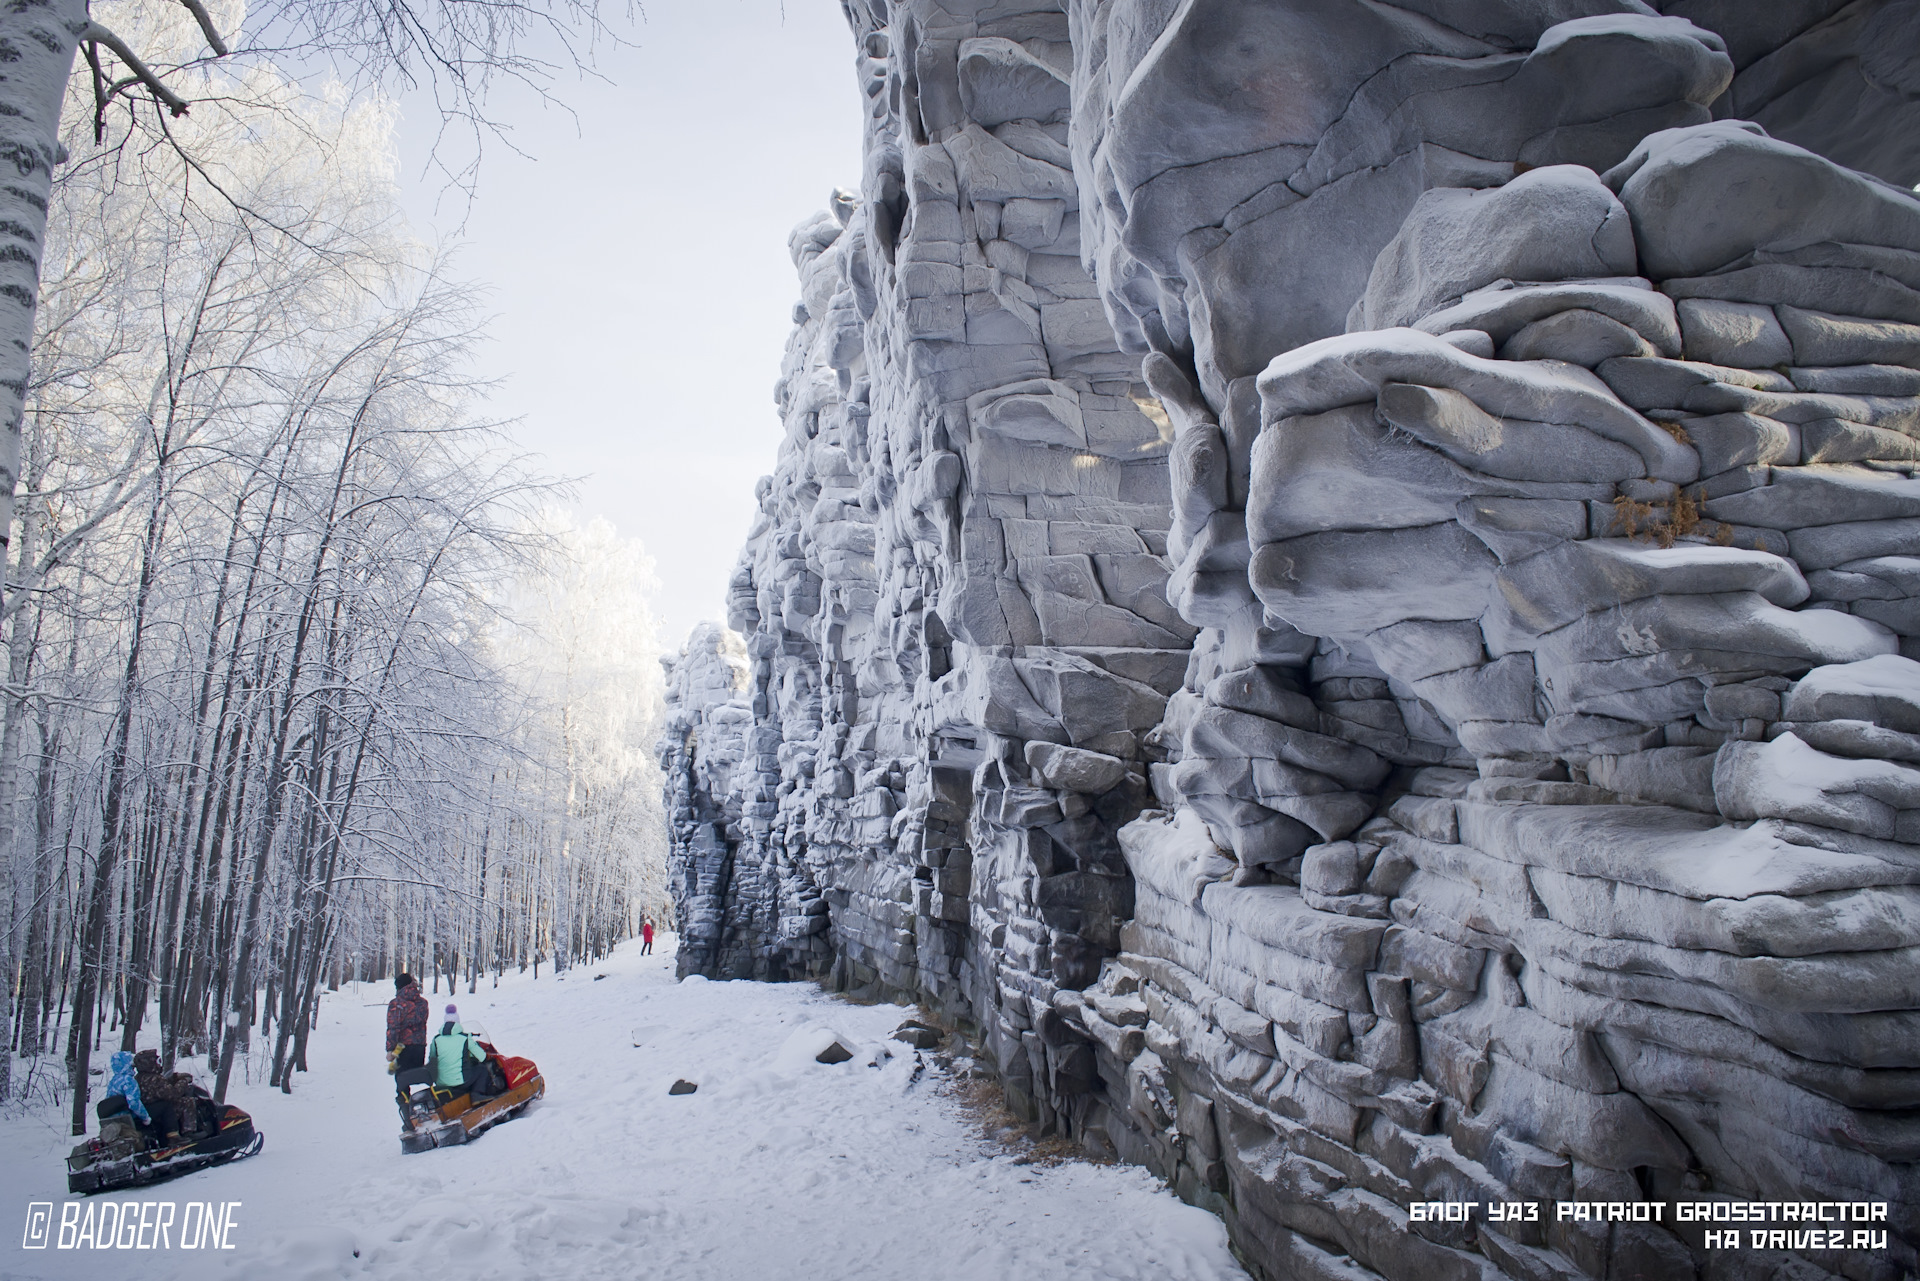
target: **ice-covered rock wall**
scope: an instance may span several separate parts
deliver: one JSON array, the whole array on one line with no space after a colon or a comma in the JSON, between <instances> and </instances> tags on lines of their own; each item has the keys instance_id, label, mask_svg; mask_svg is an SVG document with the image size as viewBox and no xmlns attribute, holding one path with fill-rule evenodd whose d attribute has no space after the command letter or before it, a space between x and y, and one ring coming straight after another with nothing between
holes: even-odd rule
<instances>
[{"instance_id":1,"label":"ice-covered rock wall","mask_svg":"<svg viewBox=\"0 0 1920 1281\"><path fill-rule=\"evenodd\" d=\"M1906 0L1735 2L1330 0L849 0L870 116L864 187L794 235L804 294L779 396L787 434L735 584L732 624L748 637L745 743L729 749L740 701L675 689L694 739L714 717L723 803L684 733L670 749L689 898L712 924L681 961L711 974L801 975L924 999L978 1035L1020 1109L1094 1147L1145 1163L1224 1216L1255 1271L1270 1277L1900 1277L1920 1239L1920 233L1919 6ZM1696 1227L1616 1221L1409 1223L1416 1201L1666 1201L1685 1196L1890 1203L1893 1237L1877 1252L1708 1252Z\"/></svg>"}]
</instances>

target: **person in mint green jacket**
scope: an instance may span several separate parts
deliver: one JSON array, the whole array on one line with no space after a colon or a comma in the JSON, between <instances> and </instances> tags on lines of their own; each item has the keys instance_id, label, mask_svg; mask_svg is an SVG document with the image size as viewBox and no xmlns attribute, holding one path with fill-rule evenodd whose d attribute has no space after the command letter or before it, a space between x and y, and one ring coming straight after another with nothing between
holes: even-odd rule
<instances>
[{"instance_id":1,"label":"person in mint green jacket","mask_svg":"<svg viewBox=\"0 0 1920 1281\"><path fill-rule=\"evenodd\" d=\"M467 1084L466 1063L484 1064L486 1055L477 1038L466 1032L458 1022L457 1006L450 1004L445 1007L446 1022L439 1033L432 1039L429 1060L435 1074L435 1086L444 1089L458 1089Z\"/></svg>"}]
</instances>

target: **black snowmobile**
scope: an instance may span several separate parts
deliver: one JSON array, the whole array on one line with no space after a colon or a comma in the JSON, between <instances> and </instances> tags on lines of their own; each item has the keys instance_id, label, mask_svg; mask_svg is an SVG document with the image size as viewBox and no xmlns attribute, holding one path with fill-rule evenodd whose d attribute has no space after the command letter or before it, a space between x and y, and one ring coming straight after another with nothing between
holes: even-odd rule
<instances>
[{"instance_id":1,"label":"black snowmobile","mask_svg":"<svg viewBox=\"0 0 1920 1281\"><path fill-rule=\"evenodd\" d=\"M74 1148L69 1157L69 1192L86 1194L142 1186L254 1155L263 1148L264 1136L255 1130L249 1114L236 1106L216 1104L205 1091L195 1088L190 1117L182 1117L181 1133L171 1141L138 1120L120 1094L109 1095L96 1106L101 1132Z\"/></svg>"}]
</instances>

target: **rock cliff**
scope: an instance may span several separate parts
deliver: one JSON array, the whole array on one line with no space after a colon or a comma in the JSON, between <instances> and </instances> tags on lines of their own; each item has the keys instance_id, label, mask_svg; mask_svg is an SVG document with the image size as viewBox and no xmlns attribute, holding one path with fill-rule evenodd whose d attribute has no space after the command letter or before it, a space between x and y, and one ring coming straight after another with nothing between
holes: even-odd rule
<instances>
[{"instance_id":1,"label":"rock cliff","mask_svg":"<svg viewBox=\"0 0 1920 1281\"><path fill-rule=\"evenodd\" d=\"M845 989L923 1001L977 1041L1023 1115L1160 1174L1224 1216L1255 1274L1273 1277L1897 1277L1914 1268L1920 1225L1920 216L1919 4L1601 0L1068 0L847 0L867 114L866 174L789 242L802 289L777 398L785 433L731 591L729 636L702 631L672 670L667 766L687 970L719 977L818 977ZM1418 1222L1419 1203L1557 1200L1639 1205L1725 1197L1889 1203L1884 1249L1718 1252L1698 1225L1604 1220Z\"/></svg>"}]
</instances>

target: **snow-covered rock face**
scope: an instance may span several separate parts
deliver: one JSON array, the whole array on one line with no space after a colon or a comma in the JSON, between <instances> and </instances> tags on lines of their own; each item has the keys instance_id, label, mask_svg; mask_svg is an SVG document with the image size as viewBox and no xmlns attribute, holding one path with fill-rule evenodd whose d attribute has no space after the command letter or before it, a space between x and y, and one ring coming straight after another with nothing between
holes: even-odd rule
<instances>
[{"instance_id":1,"label":"snow-covered rock face","mask_svg":"<svg viewBox=\"0 0 1920 1281\"><path fill-rule=\"evenodd\" d=\"M739 821L751 772L741 768L750 751L755 719L746 694L748 663L740 637L712 623L696 626L679 655L661 659L666 672L666 713L659 745L673 840L672 886L680 935L679 972L706 971L753 944L728 917L735 901L757 903L766 900L775 888L748 868L740 869L752 884L736 884L725 831Z\"/></svg>"},{"instance_id":2,"label":"snow-covered rock face","mask_svg":"<svg viewBox=\"0 0 1920 1281\"><path fill-rule=\"evenodd\" d=\"M675 795L676 873L687 919L681 966L715 976L818 976L848 989L925 999L976 1026L1021 1108L1052 1121L1061 1103L1056 1066L1090 1085L1090 1050L1060 1066L1035 1027L1055 992L1093 983L1132 912L1132 885L1116 833L1152 801L1146 770L1163 756L1145 743L1183 679L1195 630L1166 599L1170 427L1133 357L1120 351L1079 252L1079 193L1068 161L1069 24L1056 8L974 21L923 4L856 23L870 109L866 187L795 230L789 243L801 293L776 399L786 430L730 594L730 624L744 636L748 683L737 699L680 693L663 757ZM752 715L740 762L717 789L704 782L711 721L728 744L741 707Z\"/></svg>"},{"instance_id":3,"label":"snow-covered rock face","mask_svg":"<svg viewBox=\"0 0 1920 1281\"><path fill-rule=\"evenodd\" d=\"M1910 40L1882 45L1920 5L1694 3L1304 0L1070 0L1066 5L854 0L871 129L863 194L795 234L804 298L780 396L789 434L736 583L733 624L749 636L752 726L734 823L710 828L740 889L707 890L752 963L694 959L709 973L822 974L845 986L914 993L978 1029L1016 1104L1091 1145L1152 1166L1198 1203L1224 1207L1244 1253L1271 1276L1333 1275L1339 1254L1383 1277L1695 1275L1700 1237L1667 1224L1560 1222L1405 1230L1412 1201L1743 1197L1891 1202L1895 1238L1873 1267L1912 1269L1920 1236L1920 907L1920 204L1914 143Z\"/></svg>"}]
</instances>

